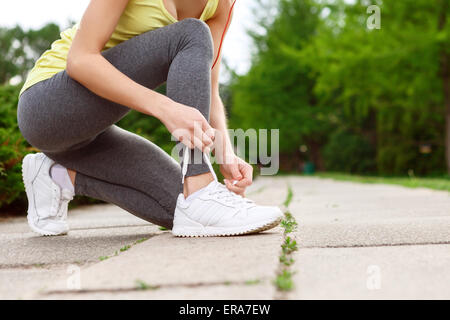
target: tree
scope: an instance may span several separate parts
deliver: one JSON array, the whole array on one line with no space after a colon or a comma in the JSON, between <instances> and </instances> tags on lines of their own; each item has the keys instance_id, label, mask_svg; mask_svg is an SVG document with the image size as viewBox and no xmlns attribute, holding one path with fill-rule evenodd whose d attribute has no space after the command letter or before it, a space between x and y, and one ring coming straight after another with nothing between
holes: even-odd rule
<instances>
[{"instance_id":1,"label":"tree","mask_svg":"<svg viewBox=\"0 0 450 320\"><path fill-rule=\"evenodd\" d=\"M296 50L302 50L314 34L318 20L318 14L311 1L299 0L281 0L275 5L265 2L266 6L270 12L277 12L275 19L267 19L271 16L266 13L259 23L267 29L264 34L251 33L257 49L250 71L246 75L235 78L232 84L232 93L231 123L234 127L263 129L280 128L280 151L290 157L294 156L298 158L300 145L307 144L313 148L321 143L327 124L327 110L317 106L313 92L314 78L310 76L310 69L291 53Z\"/></svg>"},{"instance_id":2,"label":"tree","mask_svg":"<svg viewBox=\"0 0 450 320\"><path fill-rule=\"evenodd\" d=\"M297 56L305 59L317 77L316 85L314 91L320 104L332 105L338 121L339 130L345 130L367 137L376 148L376 156L378 171L384 174L405 174L409 169L419 173L441 172L445 169L444 142L444 117L442 80L439 75L440 65L439 56L443 46L448 48L448 30L444 32L438 28L438 18L442 15L438 0L434 1L420 0L388 1L378 2L381 12L381 29L370 30L365 26L369 16L366 10L373 2L360 0L353 4L333 1L322 3L329 13L321 22L317 34L305 49L297 52ZM448 10L443 13L448 17Z\"/></svg>"},{"instance_id":3,"label":"tree","mask_svg":"<svg viewBox=\"0 0 450 320\"><path fill-rule=\"evenodd\" d=\"M45 50L49 49L52 42L59 38L60 29L55 23L49 23L40 29L25 31L19 26L10 29L6 28L0 28L0 84L4 84L8 83L10 79L16 76L20 76L23 81L28 71L32 68L36 60Z\"/></svg>"},{"instance_id":4,"label":"tree","mask_svg":"<svg viewBox=\"0 0 450 320\"><path fill-rule=\"evenodd\" d=\"M359 1L352 3L342 0L282 0L276 7L274 18L260 24L267 32L254 36L257 50L249 74L235 79L233 90L232 122L235 126L281 128L280 150L289 154L295 154L300 144L306 144L312 152L312 159L320 165L322 150L325 146L328 167L338 170L369 170L375 158L377 171L382 174L405 174L412 170L417 174L440 173L450 170L450 98L448 57L450 51L449 0ZM366 23L370 15L367 10L370 5L377 5L381 11L381 28L370 30ZM364 166L347 165L343 159L358 157L350 162L368 164ZM363 144L368 144L363 153L352 152ZM338 149L340 154L331 159Z\"/></svg>"},{"instance_id":5,"label":"tree","mask_svg":"<svg viewBox=\"0 0 450 320\"><path fill-rule=\"evenodd\" d=\"M450 175L450 66L449 62L450 50L450 35L449 18L450 6L448 0L441 0L439 5L440 11L438 22L438 30L440 37L438 38L442 39L441 45L440 60L442 83L444 94L444 100L446 123L445 144L446 142L446 159L447 171Z\"/></svg>"}]
</instances>

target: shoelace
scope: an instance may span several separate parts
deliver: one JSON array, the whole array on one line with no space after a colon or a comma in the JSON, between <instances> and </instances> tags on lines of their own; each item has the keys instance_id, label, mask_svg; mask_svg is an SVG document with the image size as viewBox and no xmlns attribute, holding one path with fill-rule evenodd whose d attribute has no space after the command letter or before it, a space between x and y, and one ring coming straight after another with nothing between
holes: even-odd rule
<instances>
[{"instance_id":1,"label":"shoelace","mask_svg":"<svg viewBox=\"0 0 450 320\"><path fill-rule=\"evenodd\" d=\"M251 206L255 204L252 200L244 198L241 196L234 193L227 189L227 187L220 183L219 184L217 176L215 173L209 158L205 153L201 153L204 159L217 184L216 188L210 191L210 194L217 196L217 198L227 202L233 205L240 205ZM190 149L185 145L183 157L182 178L182 184L184 184L185 178L187 171L188 163L190 159Z\"/></svg>"},{"instance_id":2,"label":"shoelace","mask_svg":"<svg viewBox=\"0 0 450 320\"><path fill-rule=\"evenodd\" d=\"M183 158L182 177L182 184L184 184L185 178L187 171L188 165L190 158L190 150L186 145L184 148L183 154ZM204 153L202 151L202 155L204 159L206 164L208 165L209 169L213 176L215 181L218 181L217 177L214 171L208 156Z\"/></svg>"},{"instance_id":3,"label":"shoelace","mask_svg":"<svg viewBox=\"0 0 450 320\"><path fill-rule=\"evenodd\" d=\"M73 199L73 195L71 191L64 189L61 188L58 190L55 188L59 188L59 187L55 185L54 188L56 189L53 191L57 192L59 191L59 198L57 202L53 202L52 205L52 209L50 215L51 216L60 218L64 216L65 210L63 210L63 209L67 203Z\"/></svg>"},{"instance_id":4,"label":"shoelace","mask_svg":"<svg viewBox=\"0 0 450 320\"><path fill-rule=\"evenodd\" d=\"M244 198L243 197L232 192L226 188L227 187L221 184L218 184L216 188L209 193L212 195L216 195L218 199L220 199L224 201L233 205L243 205L247 206L255 204L252 200Z\"/></svg>"}]
</instances>

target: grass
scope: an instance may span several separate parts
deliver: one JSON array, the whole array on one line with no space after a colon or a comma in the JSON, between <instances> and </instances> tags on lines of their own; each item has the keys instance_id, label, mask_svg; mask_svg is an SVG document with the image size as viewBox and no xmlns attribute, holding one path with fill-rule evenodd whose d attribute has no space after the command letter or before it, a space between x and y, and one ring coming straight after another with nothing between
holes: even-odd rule
<instances>
[{"instance_id":1,"label":"grass","mask_svg":"<svg viewBox=\"0 0 450 320\"><path fill-rule=\"evenodd\" d=\"M286 269L279 274L275 280L275 283L278 289L282 291L289 291L293 289L294 285L292 278L293 274L292 272Z\"/></svg>"},{"instance_id":2,"label":"grass","mask_svg":"<svg viewBox=\"0 0 450 320\"><path fill-rule=\"evenodd\" d=\"M149 239L147 238L141 238L132 243L133 244L123 246L123 247L118 250L115 251L114 255L108 256L101 256L99 257L99 261L104 261L114 256L118 256L120 252L124 252L128 250L133 246L141 243Z\"/></svg>"},{"instance_id":3,"label":"grass","mask_svg":"<svg viewBox=\"0 0 450 320\"><path fill-rule=\"evenodd\" d=\"M283 235L284 241L281 247L281 252L279 258L279 270L274 281L274 283L278 290L283 292L292 290L294 288L294 284L292 277L294 273L291 268L295 261L292 256L293 252L298 250L298 248L296 240L288 235L296 230L298 225L293 215L289 212L288 208L293 198L293 191L291 187L292 186L288 186L287 195L285 200L283 204L285 208L285 213L284 211L285 218L281 223L281 227L285 230Z\"/></svg>"},{"instance_id":4,"label":"grass","mask_svg":"<svg viewBox=\"0 0 450 320\"><path fill-rule=\"evenodd\" d=\"M135 281L136 285L136 289L139 290L145 291L148 290L154 290L158 289L158 286L154 286L150 285L143 281L138 279L138 280Z\"/></svg>"},{"instance_id":5,"label":"grass","mask_svg":"<svg viewBox=\"0 0 450 320\"><path fill-rule=\"evenodd\" d=\"M282 220L281 225L284 229L284 233L287 234L292 232L295 231L298 225L291 213L287 211L286 213L285 211L285 219Z\"/></svg>"},{"instance_id":6,"label":"grass","mask_svg":"<svg viewBox=\"0 0 450 320\"><path fill-rule=\"evenodd\" d=\"M255 279L253 280L249 280L245 281L245 285L255 285L260 284L261 281L259 279Z\"/></svg>"},{"instance_id":7,"label":"grass","mask_svg":"<svg viewBox=\"0 0 450 320\"><path fill-rule=\"evenodd\" d=\"M417 177L413 176L409 177L390 177L368 176L353 175L349 174L341 173L335 173L321 172L313 175L322 178L330 178L336 180L356 182L365 183L375 183L390 184L399 185L410 188L427 188L437 190L450 191L450 177Z\"/></svg>"},{"instance_id":8,"label":"grass","mask_svg":"<svg viewBox=\"0 0 450 320\"><path fill-rule=\"evenodd\" d=\"M281 263L285 266L290 266L295 262L293 258L289 257L285 254L282 254L279 258L280 263Z\"/></svg>"},{"instance_id":9,"label":"grass","mask_svg":"<svg viewBox=\"0 0 450 320\"><path fill-rule=\"evenodd\" d=\"M288 187L287 196L283 204L285 208L286 207L287 208L290 204L292 200L293 196L293 191L291 186L289 185Z\"/></svg>"},{"instance_id":10,"label":"grass","mask_svg":"<svg viewBox=\"0 0 450 320\"><path fill-rule=\"evenodd\" d=\"M131 248L131 245L125 245L124 247L120 248L120 252L122 252L126 251Z\"/></svg>"},{"instance_id":11,"label":"grass","mask_svg":"<svg viewBox=\"0 0 450 320\"><path fill-rule=\"evenodd\" d=\"M135 241L133 244L134 245L141 243L149 239L147 238L142 238L140 239Z\"/></svg>"},{"instance_id":12,"label":"grass","mask_svg":"<svg viewBox=\"0 0 450 320\"><path fill-rule=\"evenodd\" d=\"M281 245L283 254L288 255L289 255L293 252L298 250L297 243L296 241L291 238L292 237L287 236L285 239L285 242Z\"/></svg>"}]
</instances>

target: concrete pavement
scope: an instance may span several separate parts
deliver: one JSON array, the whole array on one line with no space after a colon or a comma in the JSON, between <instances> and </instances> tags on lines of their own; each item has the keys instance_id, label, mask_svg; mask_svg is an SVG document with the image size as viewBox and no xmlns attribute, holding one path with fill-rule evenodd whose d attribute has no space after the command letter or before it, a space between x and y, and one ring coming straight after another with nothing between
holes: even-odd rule
<instances>
[{"instance_id":1,"label":"concrete pavement","mask_svg":"<svg viewBox=\"0 0 450 320\"><path fill-rule=\"evenodd\" d=\"M316 298L331 299L429 298L450 299L450 193L421 189L410 189L394 186L331 181L327 179L284 176L257 179L249 192L250 197L263 204L280 205L286 198L288 185L292 187L293 196L289 209L299 224L298 230L289 235L298 241L298 250L291 255L296 262L287 268L293 272L294 290L287 292L279 291L273 282L281 266L279 261L284 230L280 227L258 235L223 238L179 239L151 224L139 219L112 205L100 205L77 208L69 212L70 233L66 236L47 238L39 237L29 231L24 218L0 220L0 298L5 299L129 299L312 299Z\"/></svg>"},{"instance_id":2,"label":"concrete pavement","mask_svg":"<svg viewBox=\"0 0 450 320\"><path fill-rule=\"evenodd\" d=\"M295 235L300 247L294 255L295 289L286 296L291 299L450 299L450 193L425 189L412 189L391 185L340 182L327 179L289 177L287 179L293 190L293 199L290 206L290 210L300 225Z\"/></svg>"}]
</instances>

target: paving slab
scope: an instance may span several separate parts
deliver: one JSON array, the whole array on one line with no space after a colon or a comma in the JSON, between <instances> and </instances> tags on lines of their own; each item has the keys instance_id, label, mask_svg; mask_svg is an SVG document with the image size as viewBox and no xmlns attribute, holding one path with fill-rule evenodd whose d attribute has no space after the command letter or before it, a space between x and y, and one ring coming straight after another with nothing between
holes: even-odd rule
<instances>
[{"instance_id":1,"label":"paving slab","mask_svg":"<svg viewBox=\"0 0 450 320\"><path fill-rule=\"evenodd\" d=\"M299 228L294 234L299 244L299 250L294 255L295 263L291 269L294 273L295 290L286 296L291 299L448 299L450 295L449 283L450 257L450 193L421 188L415 189L392 185L374 184L364 184L309 177L287 177L293 191L293 198L289 208L299 224Z\"/></svg>"},{"instance_id":2,"label":"paving slab","mask_svg":"<svg viewBox=\"0 0 450 320\"><path fill-rule=\"evenodd\" d=\"M414 189L391 185L375 184L365 184L308 177L291 177L286 178L292 187L294 195L289 209L299 224L297 235L300 246L309 247L329 247L407 244L450 243L450 193L446 192L420 188Z\"/></svg>"},{"instance_id":3,"label":"paving slab","mask_svg":"<svg viewBox=\"0 0 450 320\"><path fill-rule=\"evenodd\" d=\"M50 299L77 300L126 300L130 299L137 300L233 300L272 300L275 294L275 288L269 279L256 284L210 284L192 287L178 286L180 287L162 287L158 289L148 290L133 290L125 291L115 290L95 292L95 291L80 292L68 291L53 293L44 293L39 296L40 299L46 300Z\"/></svg>"},{"instance_id":4,"label":"paving slab","mask_svg":"<svg viewBox=\"0 0 450 320\"><path fill-rule=\"evenodd\" d=\"M287 296L291 299L450 299L450 245L414 245L408 246L349 248L302 248L295 255L296 262L294 269L296 273L294 277L295 285L295 290Z\"/></svg>"},{"instance_id":5,"label":"paving slab","mask_svg":"<svg viewBox=\"0 0 450 320\"><path fill-rule=\"evenodd\" d=\"M197 287L201 290L206 290L217 284L242 284L248 281L273 279L275 273L278 266L278 258L281 241L281 231L278 227L271 232L266 232L258 235L216 238L175 238L168 232L154 237L122 253L118 256L82 269L80 274L81 284L81 289L95 292L101 290L105 291L130 290L136 289L139 280L150 286L160 286L164 288L172 288L175 293L178 287ZM62 291L67 290L65 279L54 286L50 291ZM269 291L266 298L270 298L271 291ZM216 296L210 296L217 300L221 298Z\"/></svg>"},{"instance_id":6,"label":"paving slab","mask_svg":"<svg viewBox=\"0 0 450 320\"><path fill-rule=\"evenodd\" d=\"M12 223L4 223L0 225L0 268L16 266L23 266L39 264L83 263L89 261L97 261L100 256L109 255L122 247L140 239L149 237L160 232L156 226L137 218L121 209L111 205L98 205L71 210L69 214L69 223L72 227L67 235L55 237L42 237L35 233L31 232L26 223L26 218L19 218L13 219Z\"/></svg>"},{"instance_id":7,"label":"paving slab","mask_svg":"<svg viewBox=\"0 0 450 320\"><path fill-rule=\"evenodd\" d=\"M249 299L271 299L276 295L272 280L278 264L277 259L282 238L280 228L255 236L227 238L181 239L173 237L170 232L161 231L158 227L136 217L115 206L106 204L75 208L69 211L69 222L71 229L68 235L56 237L41 237L29 231L25 218L2 219L0 226L0 299L27 299L31 298L48 299L170 299L230 299L234 298ZM286 196L286 182L279 179L257 179L247 194L260 203L275 205L280 204ZM66 283L73 274L73 270L79 271L83 291L72 291ZM137 290L137 280L153 285L161 286L156 290ZM131 248L121 252L120 248L132 244ZM103 256L111 256L107 260L99 261ZM139 242L144 238L149 238L144 242Z\"/></svg>"},{"instance_id":8,"label":"paving slab","mask_svg":"<svg viewBox=\"0 0 450 320\"><path fill-rule=\"evenodd\" d=\"M27 298L30 292L40 291L61 277L67 277L68 268L72 265L84 266L98 262L100 257L112 255L121 248L143 238L147 238L161 233L158 227L138 218L115 206L103 204L99 205L80 207L69 211L69 222L71 229L68 235L55 237L42 237L30 231L25 217L4 219L0 224L0 299L20 299Z\"/></svg>"},{"instance_id":9,"label":"paving slab","mask_svg":"<svg viewBox=\"0 0 450 320\"><path fill-rule=\"evenodd\" d=\"M44 289L58 278L63 276L66 274L67 270L66 266L62 265L58 265L54 266L34 266L18 268L4 268L0 269L0 300L7 300L28 299L31 292L38 292Z\"/></svg>"}]
</instances>

